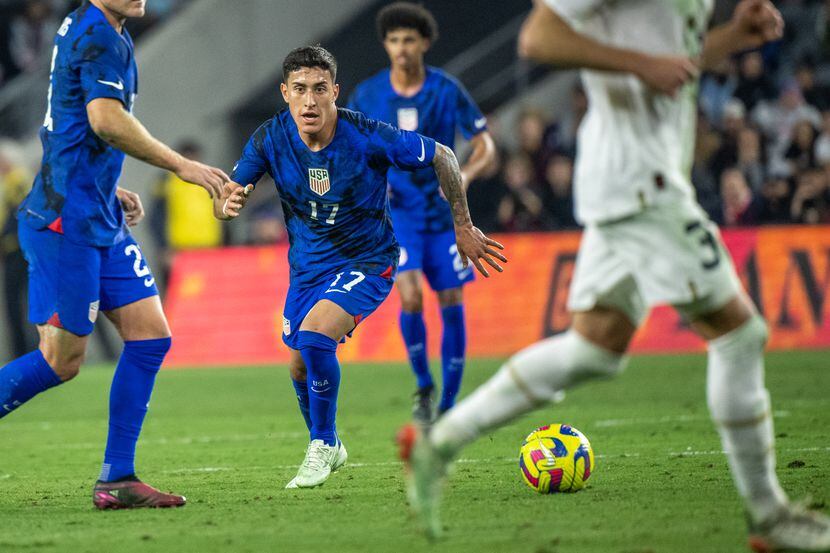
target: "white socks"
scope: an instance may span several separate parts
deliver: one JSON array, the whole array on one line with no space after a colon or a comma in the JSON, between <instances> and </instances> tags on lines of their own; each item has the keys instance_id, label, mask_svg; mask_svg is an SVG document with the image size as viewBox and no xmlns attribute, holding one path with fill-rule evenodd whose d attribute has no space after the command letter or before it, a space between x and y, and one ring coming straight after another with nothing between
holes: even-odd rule
<instances>
[{"instance_id":1,"label":"white socks","mask_svg":"<svg viewBox=\"0 0 830 553\"><path fill-rule=\"evenodd\" d=\"M759 521L768 517L788 500L780 486L775 471L774 434L768 393L764 386L763 348L767 337L766 325L760 317L755 316L740 327L723 336L709 342L707 385L707 397L711 414L717 426L737 488L754 520Z\"/></svg>"},{"instance_id":2,"label":"white socks","mask_svg":"<svg viewBox=\"0 0 830 553\"><path fill-rule=\"evenodd\" d=\"M625 357L605 350L593 344L574 331L570 330L563 334L537 342L511 357L492 378L471 395L445 414L432 428L430 438L437 449L446 457L451 457L463 446L475 439L483 433L554 399L557 393L590 378L616 375L625 365Z\"/></svg>"}]
</instances>

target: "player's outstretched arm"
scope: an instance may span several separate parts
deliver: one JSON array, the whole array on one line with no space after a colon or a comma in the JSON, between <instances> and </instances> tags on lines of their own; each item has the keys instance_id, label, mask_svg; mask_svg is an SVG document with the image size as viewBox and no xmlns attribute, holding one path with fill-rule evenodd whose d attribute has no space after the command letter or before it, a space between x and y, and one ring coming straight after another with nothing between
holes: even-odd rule
<instances>
[{"instance_id":1,"label":"player's outstretched arm","mask_svg":"<svg viewBox=\"0 0 830 553\"><path fill-rule=\"evenodd\" d=\"M567 21L540 0L535 0L533 9L523 24L518 41L519 55L542 63L568 67L630 73L635 75L650 87L664 94L673 95L685 83L697 77L699 71L695 63L686 56L654 56L641 52L606 45L574 30Z\"/></svg>"},{"instance_id":2,"label":"player's outstretched arm","mask_svg":"<svg viewBox=\"0 0 830 553\"><path fill-rule=\"evenodd\" d=\"M245 205L250 194L253 190L254 186L251 184L244 186L231 181L224 185L222 195L214 199L213 204L215 217L221 220L229 220L238 217L242 209Z\"/></svg>"},{"instance_id":3,"label":"player's outstretched arm","mask_svg":"<svg viewBox=\"0 0 830 553\"><path fill-rule=\"evenodd\" d=\"M489 278L489 273L481 262L483 260L500 273L503 269L495 259L506 263L507 259L497 251L505 249L500 243L487 237L472 223L462 183L461 172L455 155L451 149L441 144L436 144L436 149L433 164L442 191L450 206L454 223L458 252L465 268L470 260L482 275Z\"/></svg>"},{"instance_id":4,"label":"player's outstretched arm","mask_svg":"<svg viewBox=\"0 0 830 553\"><path fill-rule=\"evenodd\" d=\"M710 69L716 66L725 58L740 51L757 48L768 42L778 40L783 36L784 22L780 13L769 0L742 0L736 7L729 21L712 29L707 33L704 44L701 63L703 69Z\"/></svg>"},{"instance_id":5,"label":"player's outstretched arm","mask_svg":"<svg viewBox=\"0 0 830 553\"><path fill-rule=\"evenodd\" d=\"M496 147L492 137L489 132L483 131L473 137L470 141L472 152L461 170L463 189L466 191L472 181L476 179L496 161Z\"/></svg>"},{"instance_id":6,"label":"player's outstretched arm","mask_svg":"<svg viewBox=\"0 0 830 553\"><path fill-rule=\"evenodd\" d=\"M220 169L187 159L152 136L149 132L134 116L124 109L123 104L118 100L110 98L95 98L87 104L87 115L91 128L101 139L130 156L160 168L174 172L183 180L205 188L212 198L220 197L224 183L231 179Z\"/></svg>"}]
</instances>

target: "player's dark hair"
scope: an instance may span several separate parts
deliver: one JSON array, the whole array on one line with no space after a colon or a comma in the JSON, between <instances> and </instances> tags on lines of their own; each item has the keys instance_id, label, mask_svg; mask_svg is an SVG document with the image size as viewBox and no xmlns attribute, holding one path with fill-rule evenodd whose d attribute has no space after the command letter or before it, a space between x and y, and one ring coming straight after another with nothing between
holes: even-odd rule
<instances>
[{"instance_id":1,"label":"player's dark hair","mask_svg":"<svg viewBox=\"0 0 830 553\"><path fill-rule=\"evenodd\" d=\"M387 34L392 31L400 29L414 29L423 37L434 43L438 38L438 25L433 15L421 5L408 2L399 1L386 6L378 12L376 20L377 32L381 41L385 40Z\"/></svg>"},{"instance_id":2,"label":"player's dark hair","mask_svg":"<svg viewBox=\"0 0 830 553\"><path fill-rule=\"evenodd\" d=\"M284 82L287 82L289 73L305 68L317 67L328 71L331 75L333 82L336 81L337 61L331 53L319 45L296 48L289 53L284 60L282 69Z\"/></svg>"}]
</instances>

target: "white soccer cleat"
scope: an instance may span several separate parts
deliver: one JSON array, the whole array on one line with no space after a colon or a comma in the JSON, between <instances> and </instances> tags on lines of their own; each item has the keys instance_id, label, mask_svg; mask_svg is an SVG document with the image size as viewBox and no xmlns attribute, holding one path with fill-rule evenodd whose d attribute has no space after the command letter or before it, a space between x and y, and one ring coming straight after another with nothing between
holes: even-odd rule
<instances>
[{"instance_id":1,"label":"white soccer cleat","mask_svg":"<svg viewBox=\"0 0 830 553\"><path fill-rule=\"evenodd\" d=\"M401 429L398 434L398 443L400 447L400 457L406 464L407 491L411 508L417 513L428 536L434 539L440 537L443 531L439 512L443 483L447 473L448 463L429 442L422 431L415 424L408 424Z\"/></svg>"},{"instance_id":2,"label":"white soccer cleat","mask_svg":"<svg viewBox=\"0 0 830 553\"><path fill-rule=\"evenodd\" d=\"M328 446L321 440L313 440L309 445L306 451L306 455L295 477L286 485L287 489L316 487L324 483L329 477L331 473L344 465L348 457L347 451L341 442L334 446Z\"/></svg>"},{"instance_id":3,"label":"white soccer cleat","mask_svg":"<svg viewBox=\"0 0 830 553\"><path fill-rule=\"evenodd\" d=\"M821 513L809 510L801 505L791 504L782 508L770 518L760 523L751 525L750 530L749 547L758 553L793 552L810 553L830 552L830 518Z\"/></svg>"}]
</instances>

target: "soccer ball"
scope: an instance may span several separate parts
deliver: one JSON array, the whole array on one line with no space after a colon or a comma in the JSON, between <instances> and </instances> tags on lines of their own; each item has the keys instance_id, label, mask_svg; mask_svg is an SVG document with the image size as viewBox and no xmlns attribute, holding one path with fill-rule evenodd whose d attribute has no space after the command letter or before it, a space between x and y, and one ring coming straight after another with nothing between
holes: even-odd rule
<instances>
[{"instance_id":1,"label":"soccer ball","mask_svg":"<svg viewBox=\"0 0 830 553\"><path fill-rule=\"evenodd\" d=\"M524 482L531 488L541 494L580 491L594 470L594 455L588 439L576 429L564 424L552 424L535 429L526 437L520 449L519 464Z\"/></svg>"}]
</instances>

